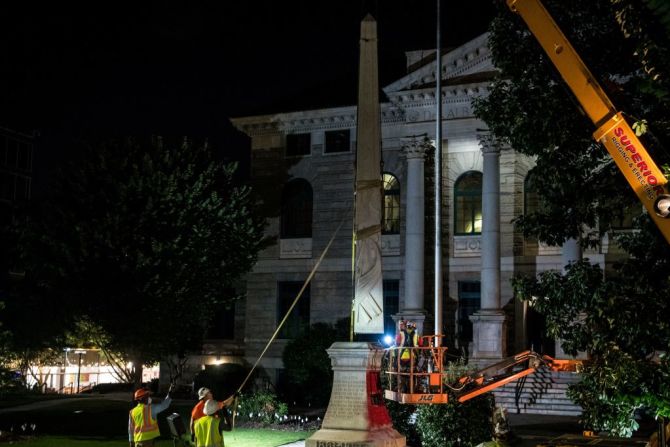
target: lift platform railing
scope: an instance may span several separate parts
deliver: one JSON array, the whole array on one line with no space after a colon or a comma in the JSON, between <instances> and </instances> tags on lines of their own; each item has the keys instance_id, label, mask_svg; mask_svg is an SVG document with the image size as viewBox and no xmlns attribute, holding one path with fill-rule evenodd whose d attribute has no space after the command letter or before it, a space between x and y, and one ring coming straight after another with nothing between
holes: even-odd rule
<instances>
[{"instance_id":1,"label":"lift platform railing","mask_svg":"<svg viewBox=\"0 0 670 447\"><path fill-rule=\"evenodd\" d=\"M576 370L580 361L568 360L558 361L548 356L539 354L532 351L526 351L505 359L469 374L459 375L449 368L450 361L455 357L447 353L447 348L427 345L417 347L393 347L386 350L382 371L384 378L384 395L387 399L402 403L415 404L426 404L447 403L452 399L463 402L533 373L541 367L556 371Z\"/></svg>"}]
</instances>

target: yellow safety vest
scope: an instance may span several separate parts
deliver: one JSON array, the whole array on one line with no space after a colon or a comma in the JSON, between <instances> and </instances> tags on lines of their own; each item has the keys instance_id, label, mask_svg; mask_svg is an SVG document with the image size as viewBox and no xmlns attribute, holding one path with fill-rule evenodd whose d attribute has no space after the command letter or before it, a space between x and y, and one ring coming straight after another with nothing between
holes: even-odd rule
<instances>
[{"instance_id":1,"label":"yellow safety vest","mask_svg":"<svg viewBox=\"0 0 670 447\"><path fill-rule=\"evenodd\" d=\"M129 412L134 425L133 439L135 443L151 440L160 436L159 428L156 419L152 418L150 405L146 405L140 403Z\"/></svg>"},{"instance_id":2,"label":"yellow safety vest","mask_svg":"<svg viewBox=\"0 0 670 447\"><path fill-rule=\"evenodd\" d=\"M412 331L411 334L405 331L400 332L401 337L401 341L400 346L403 347L414 347L418 346L418 337L416 331ZM410 349L402 349L400 356L401 361L405 362L410 360Z\"/></svg>"},{"instance_id":3,"label":"yellow safety vest","mask_svg":"<svg viewBox=\"0 0 670 447\"><path fill-rule=\"evenodd\" d=\"M197 419L194 425L194 428L196 440L196 447L223 447L223 438L219 430L220 419L207 415Z\"/></svg>"}]
</instances>

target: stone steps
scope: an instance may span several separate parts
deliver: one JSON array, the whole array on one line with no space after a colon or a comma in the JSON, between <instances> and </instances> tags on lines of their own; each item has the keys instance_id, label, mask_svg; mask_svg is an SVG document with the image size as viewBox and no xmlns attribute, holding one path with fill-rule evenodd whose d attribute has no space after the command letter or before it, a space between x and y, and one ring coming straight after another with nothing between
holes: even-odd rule
<instances>
[{"instance_id":1,"label":"stone steps","mask_svg":"<svg viewBox=\"0 0 670 447\"><path fill-rule=\"evenodd\" d=\"M579 381L579 377L576 373L562 372L541 371L527 377L521 389L521 381L512 382L493 391L497 404L507 409L509 413L543 414L548 415L577 416L581 415L581 407L575 404L567 397L566 393L569 385Z\"/></svg>"}]
</instances>

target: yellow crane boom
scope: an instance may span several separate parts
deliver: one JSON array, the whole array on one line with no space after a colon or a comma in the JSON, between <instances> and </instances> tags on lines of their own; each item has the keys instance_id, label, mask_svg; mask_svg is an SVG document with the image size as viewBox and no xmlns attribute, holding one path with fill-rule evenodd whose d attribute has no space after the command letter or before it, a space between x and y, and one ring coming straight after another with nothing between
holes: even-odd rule
<instances>
[{"instance_id":1,"label":"yellow crane boom","mask_svg":"<svg viewBox=\"0 0 670 447\"><path fill-rule=\"evenodd\" d=\"M595 126L594 139L602 143L608 151L632 188L666 239L670 244L670 195L668 195L668 181L637 137L621 113L614 106L548 12L539 0L506 0L509 8L520 15L542 47Z\"/></svg>"}]
</instances>

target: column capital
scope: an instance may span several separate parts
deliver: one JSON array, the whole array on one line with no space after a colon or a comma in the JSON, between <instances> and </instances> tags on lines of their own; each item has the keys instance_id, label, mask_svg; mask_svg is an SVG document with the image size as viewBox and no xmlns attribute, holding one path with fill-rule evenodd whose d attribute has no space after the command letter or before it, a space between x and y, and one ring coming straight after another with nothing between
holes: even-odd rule
<instances>
[{"instance_id":1,"label":"column capital","mask_svg":"<svg viewBox=\"0 0 670 447\"><path fill-rule=\"evenodd\" d=\"M423 160L428 149L431 147L428 139L424 137L413 137L404 137L400 138L402 150L408 160L411 159L421 159Z\"/></svg>"},{"instance_id":2,"label":"column capital","mask_svg":"<svg viewBox=\"0 0 670 447\"><path fill-rule=\"evenodd\" d=\"M484 155L488 155L491 154L496 155L500 153L502 147L502 143L490 132L478 132L477 137L481 150Z\"/></svg>"}]
</instances>

